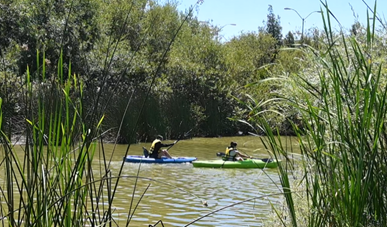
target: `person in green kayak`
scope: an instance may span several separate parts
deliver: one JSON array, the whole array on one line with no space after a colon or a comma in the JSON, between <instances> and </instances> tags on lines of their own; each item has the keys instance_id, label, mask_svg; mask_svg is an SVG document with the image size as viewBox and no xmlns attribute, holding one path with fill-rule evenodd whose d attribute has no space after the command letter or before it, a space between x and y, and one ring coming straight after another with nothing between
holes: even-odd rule
<instances>
[{"instance_id":1,"label":"person in green kayak","mask_svg":"<svg viewBox=\"0 0 387 227\"><path fill-rule=\"evenodd\" d=\"M248 156L243 154L238 151L236 147L237 147L237 143L235 142L231 142L229 147L226 148L225 156L223 158L224 161L242 161L249 158L253 158L250 156Z\"/></svg>"},{"instance_id":2,"label":"person in green kayak","mask_svg":"<svg viewBox=\"0 0 387 227\"><path fill-rule=\"evenodd\" d=\"M163 139L164 138L160 135L158 135L154 141L153 141L149 151L150 152L149 157L152 158L159 159L163 156L165 156L169 158L173 158L171 156L166 149L160 149L163 147L169 147L175 144L176 142L169 144L164 144L161 142Z\"/></svg>"}]
</instances>

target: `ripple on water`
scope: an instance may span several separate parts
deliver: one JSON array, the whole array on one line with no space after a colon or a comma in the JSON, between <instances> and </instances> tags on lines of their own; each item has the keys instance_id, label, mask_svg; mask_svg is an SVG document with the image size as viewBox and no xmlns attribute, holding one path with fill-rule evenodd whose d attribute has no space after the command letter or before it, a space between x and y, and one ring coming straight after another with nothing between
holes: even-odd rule
<instances>
[{"instance_id":1,"label":"ripple on water","mask_svg":"<svg viewBox=\"0 0 387 227\"><path fill-rule=\"evenodd\" d=\"M137 183L135 196L136 202L150 182L151 185L141 201L131 222L132 226L147 226L144 224L154 224L161 219L166 226L182 226L196 219L206 215L216 210L221 210L196 222L193 226L262 226L262 221L271 210L270 202L276 204L282 199L278 196L269 196L255 199L251 201L232 206L232 204L256 197L263 196L279 192L278 188L274 185L280 183L276 171L270 170L265 174L259 169L227 169L193 168L192 165L182 165L176 164L164 165L142 164L139 175L149 177L157 181L152 181L144 179L139 179ZM124 192L118 192L120 200L116 206L128 207L129 202L132 196L133 186L135 179L131 178L122 179L121 186ZM136 175L138 170L138 164L126 166L123 172L127 175ZM202 201L208 201L208 207L203 206Z\"/></svg>"}]
</instances>

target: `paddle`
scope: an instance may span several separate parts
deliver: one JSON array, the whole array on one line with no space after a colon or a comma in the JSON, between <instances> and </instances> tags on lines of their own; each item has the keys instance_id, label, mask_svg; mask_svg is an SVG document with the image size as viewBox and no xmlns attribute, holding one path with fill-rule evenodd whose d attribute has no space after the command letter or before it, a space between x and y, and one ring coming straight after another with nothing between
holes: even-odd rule
<instances>
[{"instance_id":1,"label":"paddle","mask_svg":"<svg viewBox=\"0 0 387 227\"><path fill-rule=\"evenodd\" d=\"M185 135L180 135L176 141L169 147L168 146L167 151L171 148L178 142L182 139L180 138L187 137L192 130L194 129L192 127L190 130L185 133L183 134Z\"/></svg>"},{"instance_id":2,"label":"paddle","mask_svg":"<svg viewBox=\"0 0 387 227\"><path fill-rule=\"evenodd\" d=\"M262 160L264 162L268 163L273 162L273 160L269 158L259 159L261 158L250 158L253 159ZM215 154L220 157L224 157L225 155L225 153L223 152L219 152Z\"/></svg>"}]
</instances>

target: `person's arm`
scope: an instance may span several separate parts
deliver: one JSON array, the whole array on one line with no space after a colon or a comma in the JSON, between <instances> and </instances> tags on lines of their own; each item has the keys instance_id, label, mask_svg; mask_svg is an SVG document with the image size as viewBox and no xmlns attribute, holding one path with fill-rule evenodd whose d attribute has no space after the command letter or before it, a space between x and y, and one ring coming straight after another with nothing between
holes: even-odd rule
<instances>
[{"instance_id":1,"label":"person's arm","mask_svg":"<svg viewBox=\"0 0 387 227\"><path fill-rule=\"evenodd\" d=\"M252 156L245 155L246 158L252 159Z\"/></svg>"},{"instance_id":2,"label":"person's arm","mask_svg":"<svg viewBox=\"0 0 387 227\"><path fill-rule=\"evenodd\" d=\"M161 143L161 147L168 147L173 145L177 142L175 142L170 144L165 144Z\"/></svg>"},{"instance_id":3,"label":"person's arm","mask_svg":"<svg viewBox=\"0 0 387 227\"><path fill-rule=\"evenodd\" d=\"M239 155L240 156L244 158L251 158L253 157L240 153L239 151L237 152Z\"/></svg>"}]
</instances>

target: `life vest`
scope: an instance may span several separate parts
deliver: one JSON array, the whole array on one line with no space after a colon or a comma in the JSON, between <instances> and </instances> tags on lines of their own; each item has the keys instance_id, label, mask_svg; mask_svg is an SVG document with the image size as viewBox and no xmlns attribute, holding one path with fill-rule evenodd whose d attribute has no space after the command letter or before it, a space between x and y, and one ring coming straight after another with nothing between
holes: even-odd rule
<instances>
[{"instance_id":1,"label":"life vest","mask_svg":"<svg viewBox=\"0 0 387 227\"><path fill-rule=\"evenodd\" d=\"M228 161L235 161L236 155L236 149L233 147L227 147L225 152L225 156L224 156L223 160Z\"/></svg>"},{"instance_id":2,"label":"life vest","mask_svg":"<svg viewBox=\"0 0 387 227\"><path fill-rule=\"evenodd\" d=\"M151 153L149 154L153 154L153 152L155 148L157 143L161 143L161 140L157 139L156 139L152 142L149 152ZM157 152L158 152L161 150L159 149Z\"/></svg>"}]
</instances>

